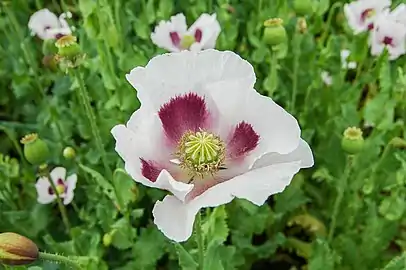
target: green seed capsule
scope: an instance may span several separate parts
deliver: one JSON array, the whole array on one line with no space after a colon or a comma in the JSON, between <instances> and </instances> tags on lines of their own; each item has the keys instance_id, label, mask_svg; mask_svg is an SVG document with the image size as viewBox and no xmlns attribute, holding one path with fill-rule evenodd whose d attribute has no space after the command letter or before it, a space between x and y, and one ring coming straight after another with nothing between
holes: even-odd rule
<instances>
[{"instance_id":1,"label":"green seed capsule","mask_svg":"<svg viewBox=\"0 0 406 270\"><path fill-rule=\"evenodd\" d=\"M24 155L28 162L32 164L33 165L39 165L45 163L49 156L50 156L50 152L48 147L46 143L39 138L37 134L33 133L34 134L29 134L25 136L25 137L21 139L21 143L24 144Z\"/></svg>"}]
</instances>

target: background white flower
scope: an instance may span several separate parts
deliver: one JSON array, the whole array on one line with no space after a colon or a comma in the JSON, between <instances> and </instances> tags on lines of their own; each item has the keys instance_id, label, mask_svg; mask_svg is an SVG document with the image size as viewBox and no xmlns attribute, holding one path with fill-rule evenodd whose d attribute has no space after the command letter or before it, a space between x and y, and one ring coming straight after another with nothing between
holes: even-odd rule
<instances>
[{"instance_id":1,"label":"background white flower","mask_svg":"<svg viewBox=\"0 0 406 270\"><path fill-rule=\"evenodd\" d=\"M405 25L395 20L395 19L392 15L391 17L389 12L385 12L380 15L377 19L375 23L375 27L370 36L369 42L371 46L371 55L379 55L387 48L389 55L389 59L393 60L404 54L406 51L406 29Z\"/></svg>"},{"instance_id":2,"label":"background white flower","mask_svg":"<svg viewBox=\"0 0 406 270\"><path fill-rule=\"evenodd\" d=\"M233 52L222 52L210 49L200 52L185 51L158 56L149 61L146 67L135 67L127 77L128 81L137 89L137 95L141 102L141 108L134 113L126 125L117 125L111 131L116 140L116 150L125 162L125 169L135 180L147 186L167 190L172 194L157 202L153 210L154 222L167 237L179 242L187 240L191 235L196 212L205 207L213 207L230 202L234 197L247 199L257 205L262 205L270 195L283 191L293 177L300 169L313 166L313 155L307 143L300 138L300 128L295 118L280 107L270 98L261 95L253 88L256 80L254 71L252 66Z\"/></svg>"},{"instance_id":3,"label":"background white flower","mask_svg":"<svg viewBox=\"0 0 406 270\"><path fill-rule=\"evenodd\" d=\"M357 34L368 30L372 30L374 27L374 22L377 16L392 4L390 0L358 0L344 5L344 13L347 19L349 25L353 30L355 34Z\"/></svg>"},{"instance_id":4,"label":"background white flower","mask_svg":"<svg viewBox=\"0 0 406 270\"><path fill-rule=\"evenodd\" d=\"M189 29L187 29L186 19L183 14L180 13L171 17L170 21L161 21L156 27L151 36L153 43L160 47L172 52L178 52L184 50L198 51L215 47L216 41L221 30L220 25L216 18L216 14L212 14L212 15L204 13L197 19Z\"/></svg>"},{"instance_id":5,"label":"background white flower","mask_svg":"<svg viewBox=\"0 0 406 270\"><path fill-rule=\"evenodd\" d=\"M399 4L397 7L390 12L390 16L396 21L405 25L406 28L406 4Z\"/></svg>"},{"instance_id":6,"label":"background white flower","mask_svg":"<svg viewBox=\"0 0 406 270\"><path fill-rule=\"evenodd\" d=\"M357 63L353 61L347 62L348 58L351 53L349 50L345 49L343 50L341 50L340 54L341 58L342 68L345 69L355 69L357 67Z\"/></svg>"},{"instance_id":7,"label":"background white flower","mask_svg":"<svg viewBox=\"0 0 406 270\"><path fill-rule=\"evenodd\" d=\"M57 39L64 35L72 34L72 32L65 18L67 17L71 17L71 13L64 13L59 16L59 18L53 13L47 9L42 9L32 14L29 20L28 26L35 36L36 35L43 40L48 39Z\"/></svg>"},{"instance_id":8,"label":"background white flower","mask_svg":"<svg viewBox=\"0 0 406 270\"><path fill-rule=\"evenodd\" d=\"M52 181L54 182L60 197L65 205L69 204L73 199L74 195L74 191L76 187L77 175L73 174L66 178L66 169L62 167L55 167L50 173ZM39 203L44 204L49 204L57 198L47 178L45 177L41 177L37 180L36 187L38 197L37 199Z\"/></svg>"},{"instance_id":9,"label":"background white flower","mask_svg":"<svg viewBox=\"0 0 406 270\"><path fill-rule=\"evenodd\" d=\"M328 86L331 86L333 82L332 76L331 76L329 72L325 71L322 71L321 74L321 78L324 83Z\"/></svg>"}]
</instances>

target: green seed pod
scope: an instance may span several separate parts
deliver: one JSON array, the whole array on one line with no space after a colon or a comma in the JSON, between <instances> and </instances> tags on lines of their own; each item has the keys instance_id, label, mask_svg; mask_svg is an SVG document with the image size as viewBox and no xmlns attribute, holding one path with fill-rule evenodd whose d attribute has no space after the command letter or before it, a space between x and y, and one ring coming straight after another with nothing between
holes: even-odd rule
<instances>
[{"instance_id":1,"label":"green seed pod","mask_svg":"<svg viewBox=\"0 0 406 270\"><path fill-rule=\"evenodd\" d=\"M278 18L274 18L276 19L270 19L264 22L265 30L264 28L263 37L264 42L271 46L275 46L284 43L287 39L287 34L285 29L283 25L283 20Z\"/></svg>"},{"instance_id":2,"label":"green seed pod","mask_svg":"<svg viewBox=\"0 0 406 270\"><path fill-rule=\"evenodd\" d=\"M17 234L8 232L6 233L0 233L0 263L13 266L18 265L26 265L35 262L39 256L39 252L38 248L35 243L27 238Z\"/></svg>"},{"instance_id":3,"label":"green seed pod","mask_svg":"<svg viewBox=\"0 0 406 270\"><path fill-rule=\"evenodd\" d=\"M50 152L48 147L46 143L39 138L37 134L33 133L25 136L21 139L21 143L24 144L24 155L28 162L32 164L33 165L39 165L45 163L49 156L50 156Z\"/></svg>"},{"instance_id":4,"label":"green seed pod","mask_svg":"<svg viewBox=\"0 0 406 270\"><path fill-rule=\"evenodd\" d=\"M58 49L58 55L61 57L65 57L71 59L75 58L76 56L80 55L81 51L81 49L78 43L77 42L77 38L74 36L70 35L66 35L58 39L55 43L55 45Z\"/></svg>"},{"instance_id":5,"label":"green seed pod","mask_svg":"<svg viewBox=\"0 0 406 270\"><path fill-rule=\"evenodd\" d=\"M294 0L293 5L294 11L295 11L297 15L302 16L311 15L313 12L313 1L311 0Z\"/></svg>"},{"instance_id":6,"label":"green seed pod","mask_svg":"<svg viewBox=\"0 0 406 270\"><path fill-rule=\"evenodd\" d=\"M65 147L63 151L63 155L65 159L71 159L75 158L76 154L75 150L71 147Z\"/></svg>"},{"instance_id":7,"label":"green seed pod","mask_svg":"<svg viewBox=\"0 0 406 270\"><path fill-rule=\"evenodd\" d=\"M341 143L342 149L349 154L356 154L363 150L364 144L364 140L362 135L362 131L358 128L354 127L348 127L344 132L343 137Z\"/></svg>"}]
</instances>

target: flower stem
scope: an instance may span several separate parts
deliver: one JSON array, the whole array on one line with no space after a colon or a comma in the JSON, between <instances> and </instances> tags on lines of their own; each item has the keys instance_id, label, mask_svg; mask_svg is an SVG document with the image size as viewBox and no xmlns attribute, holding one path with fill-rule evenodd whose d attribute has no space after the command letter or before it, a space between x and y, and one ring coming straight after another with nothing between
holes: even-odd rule
<instances>
[{"instance_id":1,"label":"flower stem","mask_svg":"<svg viewBox=\"0 0 406 270\"><path fill-rule=\"evenodd\" d=\"M272 97L278 85L278 62L276 49L272 48L271 47L271 52L270 71L269 75L270 77L270 83L268 86L268 96L271 97Z\"/></svg>"},{"instance_id":2,"label":"flower stem","mask_svg":"<svg viewBox=\"0 0 406 270\"><path fill-rule=\"evenodd\" d=\"M195 225L196 241L198 248L198 256L199 270L203 270L204 268L204 242L202 230L202 220L200 210L197 216Z\"/></svg>"},{"instance_id":3,"label":"flower stem","mask_svg":"<svg viewBox=\"0 0 406 270\"><path fill-rule=\"evenodd\" d=\"M61 197L60 197L57 189L54 182L51 177L50 173L49 172L47 168L46 174L47 175L45 175L49 182L53 191L56 196L58 207L61 214L63 223L68 234L72 233L71 232L71 228L67 214L66 209L62 202Z\"/></svg>"},{"instance_id":4,"label":"flower stem","mask_svg":"<svg viewBox=\"0 0 406 270\"><path fill-rule=\"evenodd\" d=\"M319 43L322 48L324 45L325 40L327 37L329 30L329 29L331 25L332 18L335 11L335 9L339 8L343 5L342 4L341 2L335 2L330 8L327 20L325 25L326 27L323 32L320 38Z\"/></svg>"},{"instance_id":5,"label":"flower stem","mask_svg":"<svg viewBox=\"0 0 406 270\"><path fill-rule=\"evenodd\" d=\"M101 138L99 129L96 123L96 118L90 104L90 101L85 85L78 68L72 70L75 76L79 84L79 88L76 88L78 92L78 96L88 118L93 137L94 137L96 145L101 156L102 161L106 172L108 174L109 178L112 177L112 172L109 166L106 158L106 154Z\"/></svg>"},{"instance_id":6,"label":"flower stem","mask_svg":"<svg viewBox=\"0 0 406 270\"><path fill-rule=\"evenodd\" d=\"M345 167L344 172L341 179L339 181L339 185L338 194L334 204L332 219L328 236L328 242L331 242L332 238L333 238L336 225L337 219L338 214L342 199L343 199L345 190L347 187L348 178L349 178L352 166L354 156L348 156L347 159Z\"/></svg>"},{"instance_id":7,"label":"flower stem","mask_svg":"<svg viewBox=\"0 0 406 270\"><path fill-rule=\"evenodd\" d=\"M82 267L76 261L64 256L42 252L39 252L39 259L41 260L50 261L58 263L62 263L73 268L74 269L82 269Z\"/></svg>"},{"instance_id":8,"label":"flower stem","mask_svg":"<svg viewBox=\"0 0 406 270\"><path fill-rule=\"evenodd\" d=\"M293 52L294 56L293 63L293 70L292 95L290 105L290 112L293 113L295 108L297 94L298 78L299 67L300 49L302 39L302 35L300 33L296 32L294 36L293 47L294 45Z\"/></svg>"}]
</instances>

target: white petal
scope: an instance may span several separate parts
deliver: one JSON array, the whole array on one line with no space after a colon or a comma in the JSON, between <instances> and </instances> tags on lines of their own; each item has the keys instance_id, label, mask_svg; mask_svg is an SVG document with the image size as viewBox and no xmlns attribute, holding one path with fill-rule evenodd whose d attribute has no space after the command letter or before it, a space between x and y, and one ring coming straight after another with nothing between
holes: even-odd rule
<instances>
[{"instance_id":1,"label":"white petal","mask_svg":"<svg viewBox=\"0 0 406 270\"><path fill-rule=\"evenodd\" d=\"M66 169L63 167L56 167L50 172L51 178L56 185L58 181L58 179L60 179L65 182L66 176Z\"/></svg>"},{"instance_id":2,"label":"white petal","mask_svg":"<svg viewBox=\"0 0 406 270\"><path fill-rule=\"evenodd\" d=\"M67 179L66 184L67 188L66 193L64 197L63 203L66 205L68 205L73 199L74 195L74 191L76 187L77 179L77 175L75 174L71 174Z\"/></svg>"},{"instance_id":3,"label":"white petal","mask_svg":"<svg viewBox=\"0 0 406 270\"><path fill-rule=\"evenodd\" d=\"M49 182L46 177L42 177L40 178L39 178L35 185L37 192L37 201L42 204L48 204L55 200L56 199L56 195L53 195L49 194L50 183Z\"/></svg>"},{"instance_id":4,"label":"white petal","mask_svg":"<svg viewBox=\"0 0 406 270\"><path fill-rule=\"evenodd\" d=\"M154 148L159 144L160 140L152 137L157 134L162 134L162 131L153 132L153 130L149 130L150 133L146 133L147 128L141 129L133 123L133 120L128 121L136 131L136 133L123 125L118 125L113 128L111 132L116 140L116 150L125 162L125 169L132 177L136 181L141 183L146 186L167 190L171 192L181 200L183 200L188 192L193 188L193 184L186 184L175 180L167 170L163 169L159 175L155 182L153 182L143 176L141 172L141 165L140 158L148 160L152 160L164 165L168 165L170 159L170 155L162 157L165 147L160 147L160 151Z\"/></svg>"},{"instance_id":5,"label":"white petal","mask_svg":"<svg viewBox=\"0 0 406 270\"><path fill-rule=\"evenodd\" d=\"M404 3L400 4L393 10L392 9L391 16L392 16L396 19L395 20L405 25L406 25L406 4L402 4Z\"/></svg>"},{"instance_id":6,"label":"white petal","mask_svg":"<svg viewBox=\"0 0 406 270\"><path fill-rule=\"evenodd\" d=\"M321 74L322 81L327 85L330 86L332 85L332 78L330 74L326 71L322 71Z\"/></svg>"},{"instance_id":7,"label":"white petal","mask_svg":"<svg viewBox=\"0 0 406 270\"><path fill-rule=\"evenodd\" d=\"M186 204L182 202L175 197L168 194L162 201L157 201L155 205L153 210L154 222L157 226L164 234L168 238L177 242L182 242L187 240L191 236L193 229L194 220L196 215L200 208L196 207L191 204Z\"/></svg>"},{"instance_id":8,"label":"white petal","mask_svg":"<svg viewBox=\"0 0 406 270\"><path fill-rule=\"evenodd\" d=\"M188 30L190 35L194 36L196 29L200 29L202 32L202 38L200 42L194 44L195 47L194 50L203 49L212 49L215 47L216 41L221 31L220 24L216 18L216 14L211 14L203 13Z\"/></svg>"},{"instance_id":9,"label":"white petal","mask_svg":"<svg viewBox=\"0 0 406 270\"><path fill-rule=\"evenodd\" d=\"M154 31L151 35L151 39L153 43L160 47L172 52L177 52L180 50L172 42L170 36L170 32L178 32L180 39L186 32L187 28L186 19L183 14L180 13L171 17L170 21L162 21L156 26Z\"/></svg>"},{"instance_id":10,"label":"white petal","mask_svg":"<svg viewBox=\"0 0 406 270\"><path fill-rule=\"evenodd\" d=\"M288 153L296 149L299 143L300 135L300 128L296 119L277 104L270 98L262 95L252 89L248 90L234 84L229 85L223 84L210 85L210 93L218 108L224 121L223 126L229 123L236 125L242 121L244 121L252 125L255 132L261 137L258 145L251 153L253 157L253 161L264 154L270 152L275 152L283 154ZM265 121L263 117L266 117Z\"/></svg>"},{"instance_id":11,"label":"white petal","mask_svg":"<svg viewBox=\"0 0 406 270\"><path fill-rule=\"evenodd\" d=\"M172 53L160 55L152 58L145 68L141 67L134 68L126 77L133 87L137 89L137 95L141 102L151 104L156 111L174 95L181 94L192 91L196 92L206 86L214 83L231 81L236 84L244 85L250 88L255 84L256 79L253 67L249 63L233 52L227 51L219 51L210 49L199 52L184 51L177 53Z\"/></svg>"},{"instance_id":12,"label":"white petal","mask_svg":"<svg viewBox=\"0 0 406 270\"><path fill-rule=\"evenodd\" d=\"M28 27L37 35L42 39L46 39L53 38L53 36L46 31L44 27L50 27L50 29L56 28L60 28L58 17L53 13L47 9L41 9L33 14L30 18L28 23Z\"/></svg>"}]
</instances>

